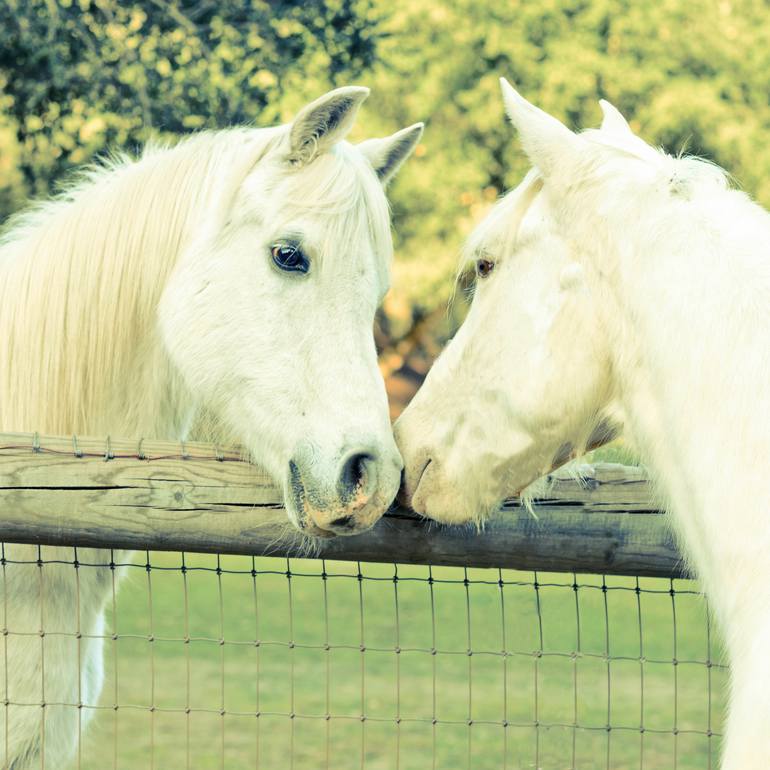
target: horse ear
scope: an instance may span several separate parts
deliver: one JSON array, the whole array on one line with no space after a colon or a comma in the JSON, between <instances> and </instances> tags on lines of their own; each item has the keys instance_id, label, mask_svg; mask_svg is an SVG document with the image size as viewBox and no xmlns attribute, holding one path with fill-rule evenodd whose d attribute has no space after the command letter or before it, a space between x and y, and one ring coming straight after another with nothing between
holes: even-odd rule
<instances>
[{"instance_id":1,"label":"horse ear","mask_svg":"<svg viewBox=\"0 0 770 770\"><path fill-rule=\"evenodd\" d=\"M601 125L601 130L609 133L625 135L633 133L628 123L618 109L606 100L600 99L599 103L603 114L603 119Z\"/></svg>"},{"instance_id":2,"label":"horse ear","mask_svg":"<svg viewBox=\"0 0 770 770\"><path fill-rule=\"evenodd\" d=\"M547 177L576 165L585 147L585 140L571 131L558 120L529 102L518 93L505 78L501 78L500 83L507 114L519 134L523 148L533 165L539 168L542 174Z\"/></svg>"},{"instance_id":3,"label":"horse ear","mask_svg":"<svg viewBox=\"0 0 770 770\"><path fill-rule=\"evenodd\" d=\"M365 87L349 86L333 90L312 102L301 110L291 125L290 134L290 147L289 160L296 165L306 164L344 138L350 131L360 105L369 96L369 89Z\"/></svg>"},{"instance_id":4,"label":"horse ear","mask_svg":"<svg viewBox=\"0 0 770 770\"><path fill-rule=\"evenodd\" d=\"M387 184L403 163L411 154L422 136L424 128L424 123L416 123L386 138L370 139L359 144L358 149L367 157L383 185Z\"/></svg>"}]
</instances>

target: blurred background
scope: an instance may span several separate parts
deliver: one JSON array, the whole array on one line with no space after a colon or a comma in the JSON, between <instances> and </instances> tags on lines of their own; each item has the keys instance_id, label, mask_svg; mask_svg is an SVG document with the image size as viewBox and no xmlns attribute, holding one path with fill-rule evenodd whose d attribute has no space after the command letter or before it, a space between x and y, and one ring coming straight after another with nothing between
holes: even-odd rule
<instances>
[{"instance_id":1,"label":"blurred background","mask_svg":"<svg viewBox=\"0 0 770 770\"><path fill-rule=\"evenodd\" d=\"M113 147L134 152L150 137L171 138L201 129L249 123L260 126L288 120L301 105L333 86L357 83L373 88L351 140L386 134L420 119L428 123L423 142L390 188L396 241L395 282L379 316L376 333L395 414L402 410L465 310L461 300L448 307L462 241L503 191L515 185L527 168L503 113L496 79L505 74L529 97L576 128L599 123L598 97L614 102L644 138L671 151L701 154L728 168L739 186L770 205L770 5L756 0L706 0L642 3L625 0L544 0L537 2L482 0L333 0L326 2L235 0L3 0L0 4L0 221L31 198L49 195L72 168Z\"/></svg>"}]
</instances>

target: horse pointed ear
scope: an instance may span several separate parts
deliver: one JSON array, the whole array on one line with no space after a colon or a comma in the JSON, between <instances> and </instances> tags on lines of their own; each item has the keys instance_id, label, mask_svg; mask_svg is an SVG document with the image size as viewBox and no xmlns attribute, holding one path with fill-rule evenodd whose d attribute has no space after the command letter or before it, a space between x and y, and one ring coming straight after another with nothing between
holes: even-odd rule
<instances>
[{"instance_id":1,"label":"horse pointed ear","mask_svg":"<svg viewBox=\"0 0 770 770\"><path fill-rule=\"evenodd\" d=\"M523 148L533 165L539 168L546 178L557 172L565 170L576 164L585 147L585 140L573 132L552 116L530 103L517 92L504 77L500 81L506 112L519 134Z\"/></svg>"},{"instance_id":2,"label":"horse pointed ear","mask_svg":"<svg viewBox=\"0 0 770 770\"><path fill-rule=\"evenodd\" d=\"M403 163L413 152L423 133L424 123L416 123L386 138L370 139L359 144L358 149L367 157L383 185L387 184Z\"/></svg>"},{"instance_id":3,"label":"horse pointed ear","mask_svg":"<svg viewBox=\"0 0 770 770\"><path fill-rule=\"evenodd\" d=\"M349 86L333 90L303 108L291 124L289 161L297 165L305 165L345 137L351 129L359 107L369 94L369 89L365 87Z\"/></svg>"},{"instance_id":4,"label":"horse pointed ear","mask_svg":"<svg viewBox=\"0 0 770 770\"><path fill-rule=\"evenodd\" d=\"M609 133L625 135L633 133L628 123L618 109L606 100L602 99L599 102L603 115L603 119L601 125L601 130Z\"/></svg>"}]
</instances>

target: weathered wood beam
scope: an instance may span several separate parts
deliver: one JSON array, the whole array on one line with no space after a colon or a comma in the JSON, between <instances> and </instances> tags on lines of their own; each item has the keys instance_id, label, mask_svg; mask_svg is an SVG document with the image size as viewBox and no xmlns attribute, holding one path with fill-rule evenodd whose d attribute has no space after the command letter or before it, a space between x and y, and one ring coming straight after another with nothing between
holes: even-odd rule
<instances>
[{"instance_id":1,"label":"weathered wood beam","mask_svg":"<svg viewBox=\"0 0 770 770\"><path fill-rule=\"evenodd\" d=\"M400 507L388 513L372 531L356 536L327 539L310 546L288 526L280 492L265 473L241 459L238 449L221 450L211 445L36 436L32 434L0 434L0 540L38 544L286 556L368 561L670 577L683 575L682 561L664 517L653 502L650 486L639 468L598 464L583 481L556 475L547 494L535 504L536 518L512 500L479 531L468 527L445 527L427 521Z\"/></svg>"}]
</instances>

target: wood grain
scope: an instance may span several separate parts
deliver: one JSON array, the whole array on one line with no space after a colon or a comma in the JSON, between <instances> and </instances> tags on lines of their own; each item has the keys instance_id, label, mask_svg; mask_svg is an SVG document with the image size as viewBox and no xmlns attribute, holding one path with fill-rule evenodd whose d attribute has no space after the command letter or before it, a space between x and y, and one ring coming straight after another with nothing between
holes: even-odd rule
<instances>
[{"instance_id":1,"label":"wood grain","mask_svg":"<svg viewBox=\"0 0 770 770\"><path fill-rule=\"evenodd\" d=\"M557 475L535 509L536 517L511 500L477 532L475 528L439 526L398 507L387 514L373 530L357 536L309 542L289 528L280 492L264 472L243 460L238 448L221 449L209 444L60 437L0 433L0 540L39 544L325 558L347 560L673 577L684 575L682 562L666 520L654 502L649 483L639 468L603 464L591 468L583 481Z\"/></svg>"}]
</instances>

